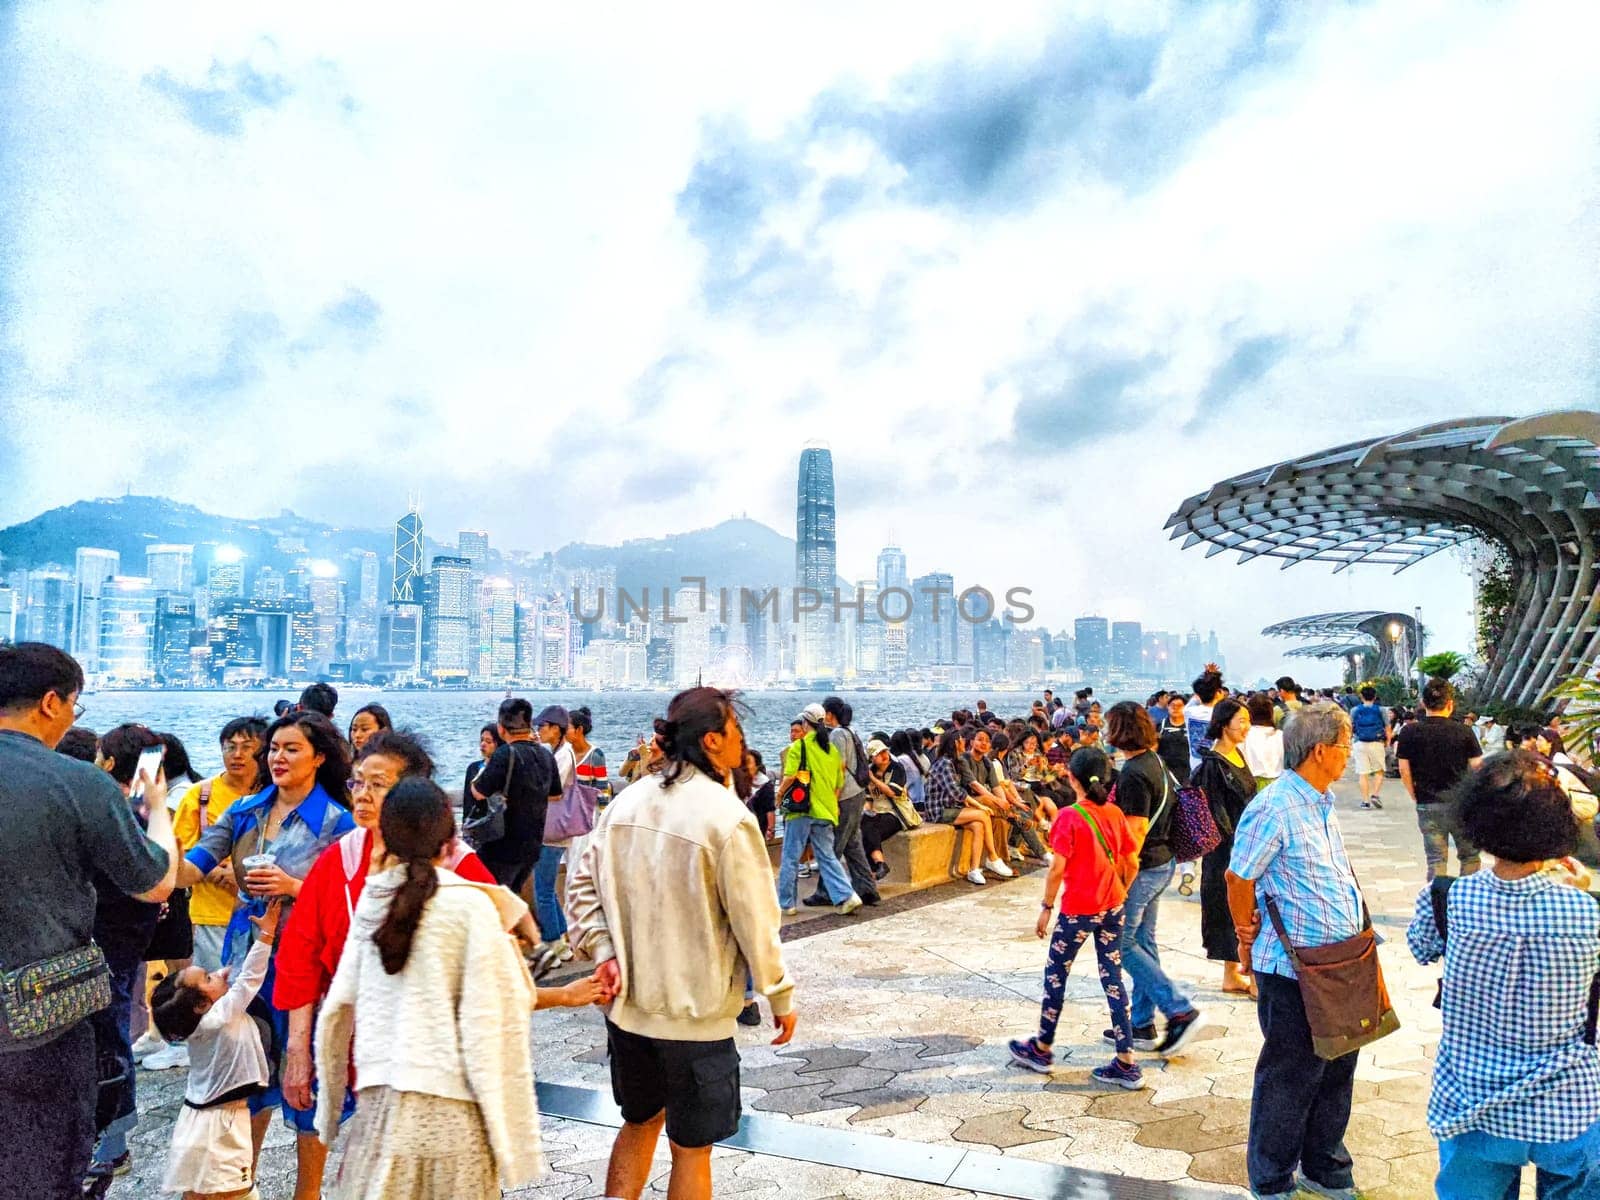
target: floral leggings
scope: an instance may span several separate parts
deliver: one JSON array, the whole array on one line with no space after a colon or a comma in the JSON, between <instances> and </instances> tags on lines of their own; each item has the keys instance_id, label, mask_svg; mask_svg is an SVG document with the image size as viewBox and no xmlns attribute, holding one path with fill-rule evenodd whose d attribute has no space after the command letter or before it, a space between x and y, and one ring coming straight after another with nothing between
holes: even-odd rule
<instances>
[{"instance_id":1,"label":"floral leggings","mask_svg":"<svg viewBox=\"0 0 1600 1200\"><path fill-rule=\"evenodd\" d=\"M1079 950L1090 935L1094 937L1101 984L1107 999L1116 1035L1116 1049L1119 1054L1132 1052L1132 1034L1127 997L1123 987L1120 944L1124 910L1120 905L1099 914L1083 916L1060 914L1051 940L1044 982L1044 995L1038 1039L1044 1046L1053 1044L1060 1016L1066 981Z\"/></svg>"}]
</instances>

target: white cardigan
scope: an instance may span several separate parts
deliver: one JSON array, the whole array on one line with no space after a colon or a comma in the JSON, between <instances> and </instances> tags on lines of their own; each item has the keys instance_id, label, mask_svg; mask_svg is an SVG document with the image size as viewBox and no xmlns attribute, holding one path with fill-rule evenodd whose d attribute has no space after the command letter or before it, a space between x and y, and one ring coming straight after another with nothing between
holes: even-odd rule
<instances>
[{"instance_id":1,"label":"white cardigan","mask_svg":"<svg viewBox=\"0 0 1600 1200\"><path fill-rule=\"evenodd\" d=\"M528 1019L537 995L524 961L505 931L506 923L491 890L436 867L440 886L424 909L405 968L397 975L386 974L373 938L405 873L402 866L370 877L356 909L349 938L317 1022L316 1067L320 1083L316 1129L329 1146L337 1135L342 1097L347 1087L353 1030L356 1079L361 1090L378 1086L472 1102L482 1114L502 1189L528 1184L543 1171Z\"/></svg>"}]
</instances>

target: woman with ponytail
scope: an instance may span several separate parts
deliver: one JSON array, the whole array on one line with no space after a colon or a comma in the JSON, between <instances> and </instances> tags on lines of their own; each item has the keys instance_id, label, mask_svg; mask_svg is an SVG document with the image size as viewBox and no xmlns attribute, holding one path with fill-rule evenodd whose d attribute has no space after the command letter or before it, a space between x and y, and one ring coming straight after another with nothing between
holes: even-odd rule
<instances>
[{"instance_id":1,"label":"woman with ponytail","mask_svg":"<svg viewBox=\"0 0 1600 1200\"><path fill-rule=\"evenodd\" d=\"M1119 807L1108 802L1113 769L1107 756L1096 748L1077 750L1069 761L1067 775L1076 803L1061 808L1051 828L1052 859L1035 934L1045 939L1060 900L1047 962L1039 1034L1008 1043L1012 1058L1019 1066L1049 1074L1054 1064L1052 1045L1060 1016L1067 976L1083 943L1093 937L1101 982L1114 1023L1108 1037L1116 1043L1116 1058L1091 1072L1093 1083L1133 1090L1144 1087L1141 1070L1133 1058L1132 1029L1122 975L1120 944L1124 903L1129 885L1139 870L1139 847Z\"/></svg>"},{"instance_id":2,"label":"woman with ponytail","mask_svg":"<svg viewBox=\"0 0 1600 1200\"><path fill-rule=\"evenodd\" d=\"M430 778L413 774L400 780L388 794L377 817L383 855L361 893L346 946L318 1020L315 1067L322 1082L317 1109L317 1132L330 1146L339 1131L339 1098L350 1077L352 1035L359 1025L353 1063L359 1100L340 1174L328 1194L351 1200L422 1200L426 1197L497 1200L503 1190L527 1185L542 1169L527 1014L539 1004L585 1005L602 994L594 978L557 990L535 990L522 956L506 932L527 917L527 905L504 888L471 882L443 866L453 856L456 832L450 799Z\"/></svg>"}]
</instances>

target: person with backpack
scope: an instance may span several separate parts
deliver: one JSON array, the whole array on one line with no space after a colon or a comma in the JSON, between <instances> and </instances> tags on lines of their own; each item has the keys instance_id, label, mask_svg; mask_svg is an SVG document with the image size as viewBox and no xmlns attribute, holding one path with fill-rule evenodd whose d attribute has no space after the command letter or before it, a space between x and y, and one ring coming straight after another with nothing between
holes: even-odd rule
<instances>
[{"instance_id":1,"label":"person with backpack","mask_svg":"<svg viewBox=\"0 0 1600 1200\"><path fill-rule=\"evenodd\" d=\"M841 915L852 913L863 904L835 850L840 813L838 798L843 768L838 750L823 737L827 726L824 708L810 703L797 718L806 728L803 736L791 742L783 754L783 777L777 789L779 810L785 820L781 863L777 879L777 896L784 915L797 914L799 860L804 849L811 847L821 878L817 894L843 897L836 902Z\"/></svg>"},{"instance_id":2,"label":"person with backpack","mask_svg":"<svg viewBox=\"0 0 1600 1200\"><path fill-rule=\"evenodd\" d=\"M1044 940L1055 917L1045 974L1038 1035L1007 1043L1014 1063L1046 1075L1054 1066L1053 1044L1060 1018L1067 976L1084 943L1093 937L1101 984L1111 1013L1116 1054L1111 1062L1090 1072L1093 1084L1136 1090L1144 1086L1142 1072L1134 1058L1132 1028L1123 982L1121 941L1124 904L1130 884L1139 873L1139 843L1121 809L1110 801L1111 764L1105 753L1094 749L1079 749L1069 762L1068 777L1076 802L1062 809L1051 829L1052 857L1035 931Z\"/></svg>"},{"instance_id":3,"label":"person with backpack","mask_svg":"<svg viewBox=\"0 0 1600 1200\"><path fill-rule=\"evenodd\" d=\"M1255 986L1240 968L1237 939L1228 903L1226 875L1231 855L1235 828L1247 805L1257 796L1256 780L1244 756L1243 744L1253 725L1248 705L1233 697L1217 702L1206 733L1212 744L1201 752L1201 761L1190 782L1205 794L1221 840L1202 860L1201 881L1202 941L1208 959L1223 963L1222 992L1256 996Z\"/></svg>"},{"instance_id":4,"label":"person with backpack","mask_svg":"<svg viewBox=\"0 0 1600 1200\"><path fill-rule=\"evenodd\" d=\"M1156 935L1159 900L1175 878L1176 864L1171 838L1178 801L1178 785L1158 754L1156 728L1143 706L1129 700L1114 705L1108 714L1107 727L1111 745L1127 757L1116 781L1114 804L1126 818L1139 853L1139 869L1127 891L1121 927L1120 957L1132 983L1132 1044L1139 1050L1156 1051L1167 1057L1179 1056L1205 1023L1200 1010L1163 969ZM1153 1019L1158 1007L1166 1019L1165 1033L1159 1035ZM1106 1040L1115 1040L1110 1030Z\"/></svg>"},{"instance_id":5,"label":"person with backpack","mask_svg":"<svg viewBox=\"0 0 1600 1200\"><path fill-rule=\"evenodd\" d=\"M1600 996L1600 905L1575 885L1584 875L1569 858L1577 844L1578 822L1554 769L1537 755L1515 749L1489 758L1460 784L1454 796L1461 825L1471 843L1494 857L1493 867L1451 881L1441 911L1434 900L1442 878L1420 894L1406 942L1419 964L1445 960L1441 997L1443 1025L1427 1114L1429 1129L1439 1141L1440 1167L1435 1189L1440 1200L1474 1200L1517 1195L1523 1165L1537 1167L1539 1196L1553 1200L1600 1196L1600 1054L1595 1043L1596 998Z\"/></svg>"},{"instance_id":6,"label":"person with backpack","mask_svg":"<svg viewBox=\"0 0 1600 1200\"><path fill-rule=\"evenodd\" d=\"M830 744L838 753L843 769L838 799L839 814L835 847L838 857L848 870L855 893L868 907L880 903L876 879L861 836L861 825L868 797L869 759L859 738L850 727L853 716L852 706L837 696L828 696L822 704ZM804 902L809 906L826 906L836 902L819 886L817 893Z\"/></svg>"},{"instance_id":7,"label":"person with backpack","mask_svg":"<svg viewBox=\"0 0 1600 1200\"><path fill-rule=\"evenodd\" d=\"M1391 739L1390 724L1382 706L1377 703L1378 694L1375 687L1368 685L1361 689L1361 703L1350 709L1362 809L1379 809L1383 807L1379 796L1386 770L1388 745Z\"/></svg>"}]
</instances>

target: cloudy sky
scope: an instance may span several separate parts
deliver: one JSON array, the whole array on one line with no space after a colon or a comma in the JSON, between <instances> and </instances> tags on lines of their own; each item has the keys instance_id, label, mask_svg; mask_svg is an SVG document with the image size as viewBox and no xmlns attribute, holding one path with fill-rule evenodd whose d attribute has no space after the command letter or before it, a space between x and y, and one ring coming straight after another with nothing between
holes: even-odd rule
<instances>
[{"instance_id":1,"label":"cloudy sky","mask_svg":"<svg viewBox=\"0 0 1600 1200\"><path fill-rule=\"evenodd\" d=\"M436 10L357 4L115 6L50 0L0 9L0 525L128 486L242 516L291 507L331 523L382 526L420 489L431 530L483 525L498 546L534 549L675 532L743 513L792 532L797 451L819 437L836 455L842 574L863 576L892 532L918 572L949 569L961 583L1032 587L1046 623L1093 611L1159 628L1217 627L1239 673L1277 670L1277 648L1251 636L1267 622L1331 608L1421 605L1445 645L1466 647L1467 583L1458 560L1343 574L1181 553L1161 529L1181 499L1228 475L1315 449L1452 417L1598 404L1600 8L1569 4L1005 4L871 3L573 6L464 3L442 27Z\"/></svg>"}]
</instances>

